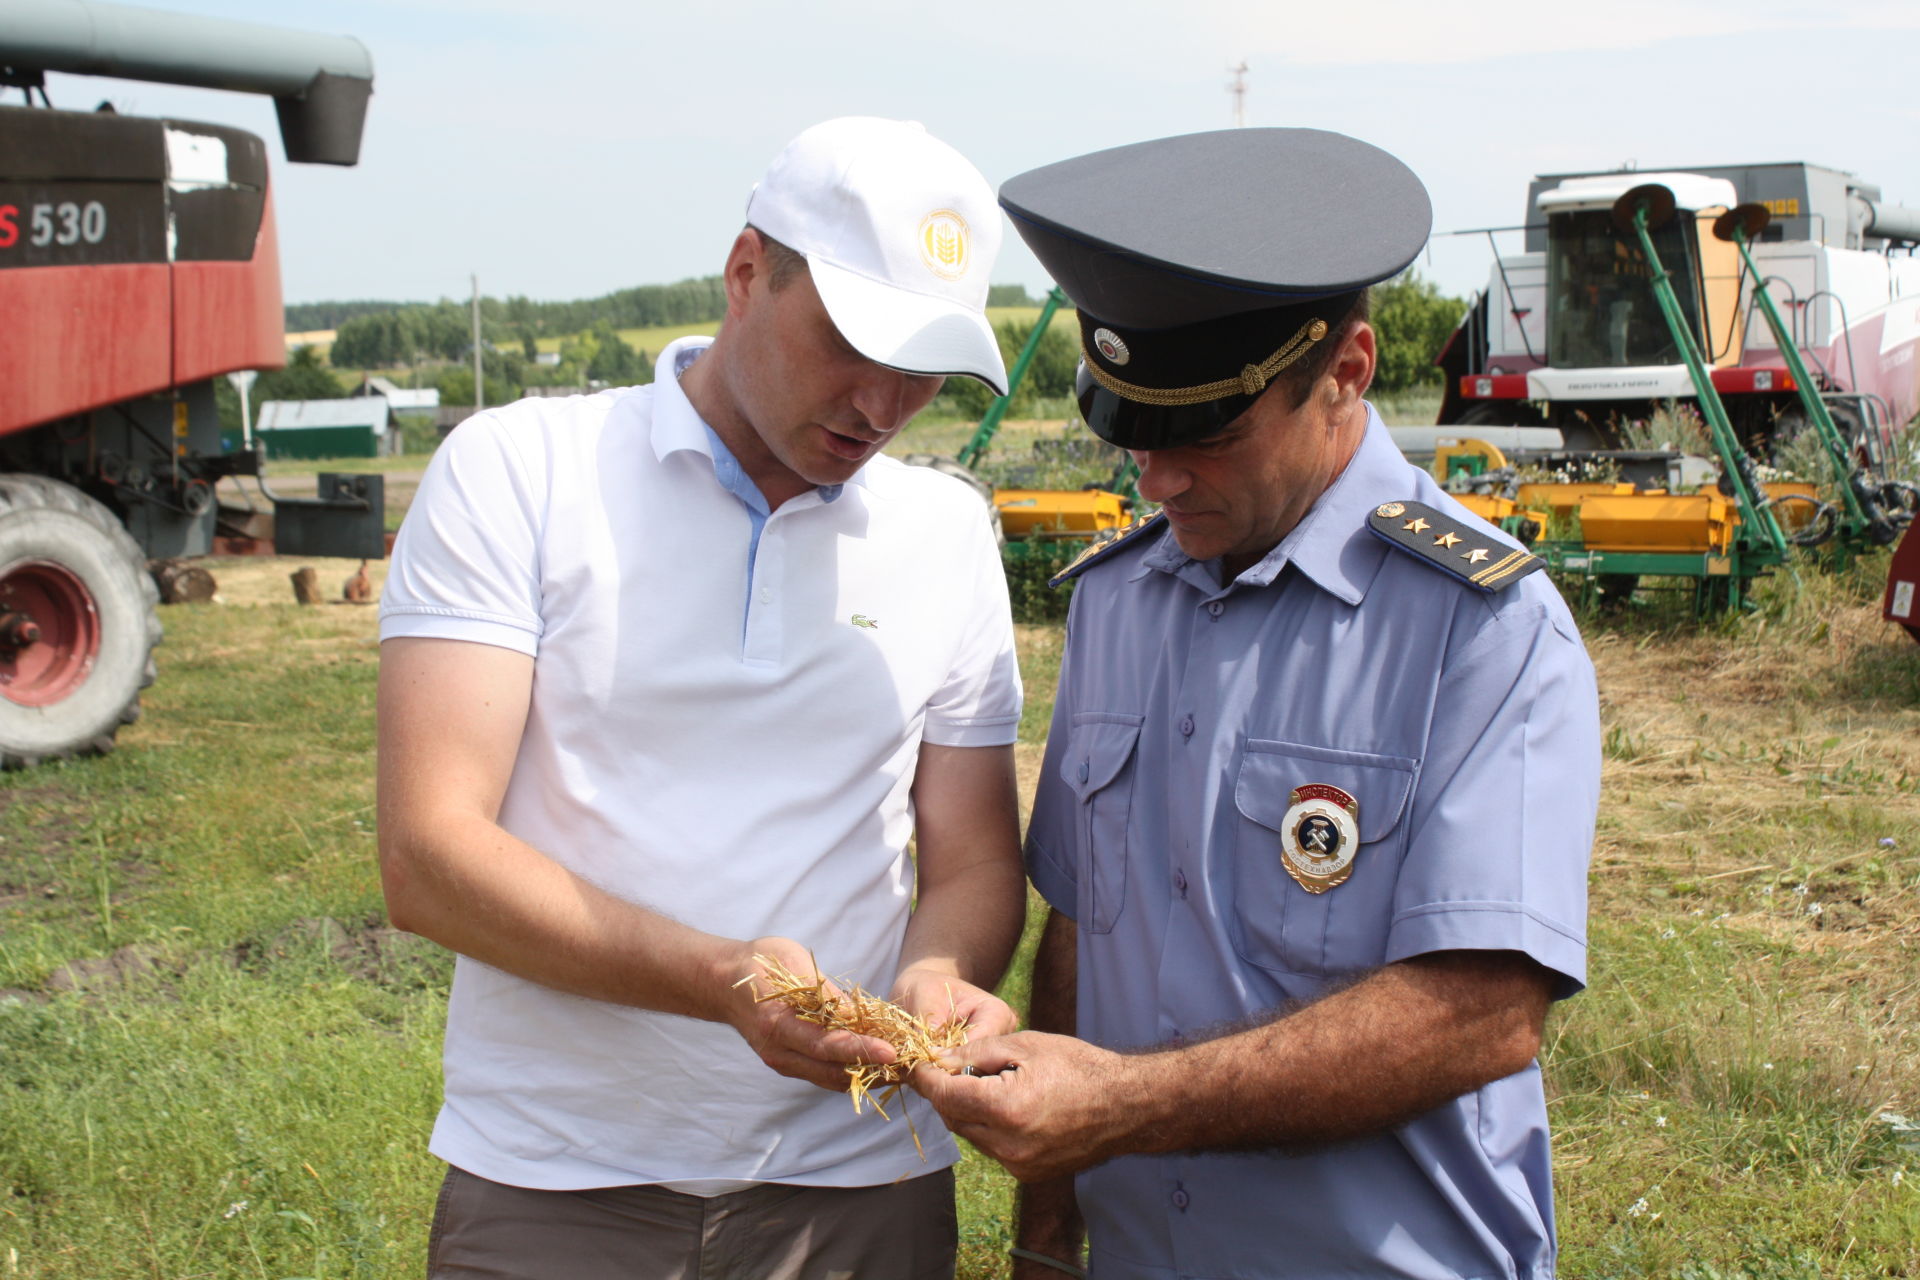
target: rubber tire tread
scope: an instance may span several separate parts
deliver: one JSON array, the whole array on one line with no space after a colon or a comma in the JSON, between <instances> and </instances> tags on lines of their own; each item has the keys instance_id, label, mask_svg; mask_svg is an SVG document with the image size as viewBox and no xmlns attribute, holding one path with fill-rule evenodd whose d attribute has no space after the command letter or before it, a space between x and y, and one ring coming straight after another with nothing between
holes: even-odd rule
<instances>
[{"instance_id":1,"label":"rubber tire tread","mask_svg":"<svg viewBox=\"0 0 1920 1280\"><path fill-rule=\"evenodd\" d=\"M0 740L0 769L28 768L52 759L104 754L112 750L119 727L137 721L140 715L140 692L152 684L158 672L152 650L163 641L163 630L159 617L160 590L148 571L145 553L119 519L105 505L65 483L45 477L20 473L0 473L0 540L4 540L10 521L18 514L37 511L54 511L74 516L104 540L100 551L123 558L132 572L137 598L133 603L145 636L140 648L141 671L130 696L115 714L77 727L67 739L28 751Z\"/></svg>"}]
</instances>

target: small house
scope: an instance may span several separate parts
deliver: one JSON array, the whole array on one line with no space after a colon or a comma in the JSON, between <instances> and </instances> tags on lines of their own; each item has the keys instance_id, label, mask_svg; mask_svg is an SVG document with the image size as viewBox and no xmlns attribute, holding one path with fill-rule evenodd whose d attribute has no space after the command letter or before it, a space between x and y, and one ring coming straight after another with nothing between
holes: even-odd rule
<instances>
[{"instance_id":1,"label":"small house","mask_svg":"<svg viewBox=\"0 0 1920 1280\"><path fill-rule=\"evenodd\" d=\"M390 379L380 376L369 376L351 393L355 397L384 397L396 414L413 413L434 414L440 406L440 394L438 388L407 389L396 386Z\"/></svg>"}]
</instances>

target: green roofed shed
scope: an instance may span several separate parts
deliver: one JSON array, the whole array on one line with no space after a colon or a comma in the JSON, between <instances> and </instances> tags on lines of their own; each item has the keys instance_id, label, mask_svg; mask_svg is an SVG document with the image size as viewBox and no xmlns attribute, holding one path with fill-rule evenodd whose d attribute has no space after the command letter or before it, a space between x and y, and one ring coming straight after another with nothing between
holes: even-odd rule
<instances>
[{"instance_id":1,"label":"green roofed shed","mask_svg":"<svg viewBox=\"0 0 1920 1280\"><path fill-rule=\"evenodd\" d=\"M393 422L393 412L388 400L380 395L338 399L266 402L261 406L255 433L270 459L358 457L377 457L400 452L400 434Z\"/></svg>"}]
</instances>

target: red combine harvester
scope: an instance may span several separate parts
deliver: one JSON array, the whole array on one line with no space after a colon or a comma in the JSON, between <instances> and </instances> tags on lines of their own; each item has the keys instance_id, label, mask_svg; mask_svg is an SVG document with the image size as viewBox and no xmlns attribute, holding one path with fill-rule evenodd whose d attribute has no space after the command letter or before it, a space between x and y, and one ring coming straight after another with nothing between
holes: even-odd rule
<instances>
[{"instance_id":1,"label":"red combine harvester","mask_svg":"<svg viewBox=\"0 0 1920 1280\"><path fill-rule=\"evenodd\" d=\"M223 477L260 474L259 453L224 447L215 403L216 377L285 365L282 298L265 146L258 136L221 125L52 109L44 73L90 74L272 95L289 161L355 165L372 81L371 57L355 40L78 0L8 0L0 26L0 85L24 91L26 106L0 105L0 764L10 767L110 749L119 726L135 719L161 632L148 562L210 553L221 517L214 487ZM384 551L380 476L322 476L319 499L275 500L275 547L285 554L379 557Z\"/></svg>"}]
</instances>

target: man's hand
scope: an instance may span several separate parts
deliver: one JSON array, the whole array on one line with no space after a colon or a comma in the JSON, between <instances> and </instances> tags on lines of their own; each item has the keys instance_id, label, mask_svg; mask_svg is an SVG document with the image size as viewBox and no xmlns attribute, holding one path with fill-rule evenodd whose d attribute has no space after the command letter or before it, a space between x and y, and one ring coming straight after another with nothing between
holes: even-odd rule
<instances>
[{"instance_id":1,"label":"man's hand","mask_svg":"<svg viewBox=\"0 0 1920 1280\"><path fill-rule=\"evenodd\" d=\"M932 968L913 968L904 971L898 976L888 999L918 1017L931 1028L955 1021L967 1023L970 1040L977 1041L1012 1033L1019 1028L1019 1016L1002 1000L991 993L951 975Z\"/></svg>"},{"instance_id":2,"label":"man's hand","mask_svg":"<svg viewBox=\"0 0 1920 1280\"><path fill-rule=\"evenodd\" d=\"M1032 1182L1074 1174L1133 1148L1128 1140L1132 1117L1138 1112L1131 1099L1140 1084L1130 1059L1068 1036L1028 1032L970 1044L954 1053L947 1064L954 1068L973 1066L976 1076L955 1075L936 1067L919 1067L910 1078L911 1085L930 1101L953 1131L999 1162L1020 1182Z\"/></svg>"},{"instance_id":3,"label":"man's hand","mask_svg":"<svg viewBox=\"0 0 1920 1280\"><path fill-rule=\"evenodd\" d=\"M792 973L805 979L816 975L814 958L803 945L788 938L762 937L741 945L735 972L728 983L753 974L753 979L733 989L727 1019L768 1066L781 1075L804 1080L829 1090L845 1091L849 1084L846 1066L861 1063L888 1063L896 1056L884 1040L826 1028L802 1019L781 1000L760 1000L774 989L752 956L765 955L780 961ZM825 981L826 994L838 994L840 989Z\"/></svg>"}]
</instances>

